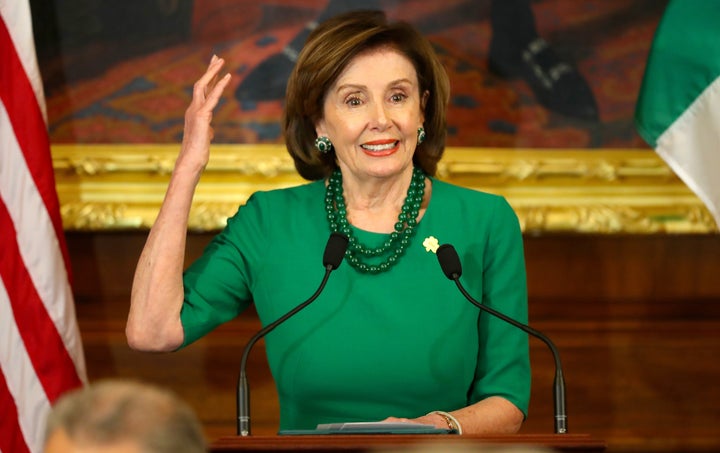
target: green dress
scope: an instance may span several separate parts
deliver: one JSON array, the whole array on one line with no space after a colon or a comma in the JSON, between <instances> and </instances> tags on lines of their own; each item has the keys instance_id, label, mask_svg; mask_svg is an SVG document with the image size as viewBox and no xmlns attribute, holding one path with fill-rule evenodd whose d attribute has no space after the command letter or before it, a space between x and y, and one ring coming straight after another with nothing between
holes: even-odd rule
<instances>
[{"instance_id":1,"label":"green dress","mask_svg":"<svg viewBox=\"0 0 720 453\"><path fill-rule=\"evenodd\" d=\"M310 429L321 423L381 420L389 416L415 418L433 410L454 410L494 395L505 397L526 414L531 390L528 339L526 333L481 311L462 296L455 284L444 275L434 254L422 246L425 238L432 236L457 248L463 267L462 284L475 299L526 324L527 320L527 293L522 237L516 216L504 198L455 186L432 178L432 198L407 251L389 271L374 275L360 273L345 262L332 273L322 294L313 303L265 336L267 356L277 387L280 405L280 429ZM265 326L313 295L325 274L322 257L330 232L325 212L322 180L297 187L253 194L184 274L185 299L181 314L186 346L239 314L252 302ZM363 244L380 245L387 235L354 230Z\"/></svg>"}]
</instances>

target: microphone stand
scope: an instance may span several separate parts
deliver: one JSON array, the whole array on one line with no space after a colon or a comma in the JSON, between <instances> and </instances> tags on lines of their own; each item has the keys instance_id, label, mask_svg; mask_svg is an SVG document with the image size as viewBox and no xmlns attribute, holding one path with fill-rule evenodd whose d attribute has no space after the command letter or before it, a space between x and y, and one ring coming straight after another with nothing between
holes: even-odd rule
<instances>
[{"instance_id":1,"label":"microphone stand","mask_svg":"<svg viewBox=\"0 0 720 453\"><path fill-rule=\"evenodd\" d=\"M554 425L556 434L567 434L567 421L565 395L565 385L559 353L556 347L549 337L538 331L507 316L491 308L476 301L465 289L459 281L459 275L452 278L461 292L468 300L479 308L491 314L541 340L548 346L552 353L555 363L555 372L553 393L554 397L554 403L555 421Z\"/></svg>"},{"instance_id":2,"label":"microphone stand","mask_svg":"<svg viewBox=\"0 0 720 453\"><path fill-rule=\"evenodd\" d=\"M246 364L250 351L254 344L277 326L304 308L316 299L322 291L333 269L328 266L323 279L319 287L311 298L296 307L259 331L249 340L244 349L240 365L240 375L238 384L237 399L237 406L238 410L237 417L237 434L244 436L250 436L250 427L249 394L248 383L246 373Z\"/></svg>"},{"instance_id":3,"label":"microphone stand","mask_svg":"<svg viewBox=\"0 0 720 453\"><path fill-rule=\"evenodd\" d=\"M307 300L294 308L284 315L260 330L249 340L244 349L240 364L240 370L237 391L237 434L241 436L250 436L250 419L249 388L246 373L246 365L250 351L255 343L279 325L306 307L318 297L324 288L332 271L336 269L341 263L349 240L345 235L336 232L331 234L327 244L323 258L323 263L325 267L325 274L321 283L313 295Z\"/></svg>"},{"instance_id":4,"label":"microphone stand","mask_svg":"<svg viewBox=\"0 0 720 453\"><path fill-rule=\"evenodd\" d=\"M475 300L465 289L459 281L462 272L462 268L459 256L453 246L445 243L436 250L436 256L445 275L456 283L458 288L465 298L480 309L520 329L544 342L549 348L552 353L555 363L555 373L553 393L554 394L555 434L567 434L567 421L565 395L565 386L559 352L552 341L545 335L527 325L521 323Z\"/></svg>"}]
</instances>

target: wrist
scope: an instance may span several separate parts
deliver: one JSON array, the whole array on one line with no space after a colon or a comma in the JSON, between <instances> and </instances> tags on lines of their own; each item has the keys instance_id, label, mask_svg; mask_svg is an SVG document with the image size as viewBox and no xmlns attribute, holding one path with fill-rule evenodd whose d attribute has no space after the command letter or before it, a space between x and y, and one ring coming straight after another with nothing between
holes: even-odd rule
<instances>
[{"instance_id":1,"label":"wrist","mask_svg":"<svg viewBox=\"0 0 720 453\"><path fill-rule=\"evenodd\" d=\"M426 415L436 415L442 418L445 422L449 429L455 430L458 434L462 434L462 427L458 420L451 414L447 412L443 411L432 411Z\"/></svg>"}]
</instances>

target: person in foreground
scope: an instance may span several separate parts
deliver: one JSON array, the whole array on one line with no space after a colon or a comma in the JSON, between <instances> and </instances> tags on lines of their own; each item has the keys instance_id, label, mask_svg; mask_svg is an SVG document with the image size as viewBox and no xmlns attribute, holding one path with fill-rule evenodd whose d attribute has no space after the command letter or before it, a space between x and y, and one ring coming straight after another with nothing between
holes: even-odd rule
<instances>
[{"instance_id":1,"label":"person in foreground","mask_svg":"<svg viewBox=\"0 0 720 453\"><path fill-rule=\"evenodd\" d=\"M55 403L48 417L44 453L92 452L121 453L201 453L207 450L201 425L192 409L173 393L150 384L110 379L68 392Z\"/></svg>"},{"instance_id":2,"label":"person in foreground","mask_svg":"<svg viewBox=\"0 0 720 453\"><path fill-rule=\"evenodd\" d=\"M409 421L476 434L518 431L527 412L530 386L528 339L524 332L481 312L466 300L444 275L435 256L435 242L454 244L463 263L463 284L476 299L522 322L527 322L527 293L522 237L516 215L504 198L451 185L433 177L444 149L449 81L429 42L407 23L388 23L382 12L356 11L325 20L309 36L288 83L283 124L287 148L300 175L312 182L296 187L253 194L211 242L201 257L183 272L186 229L193 192L209 157L212 112L229 81L229 75L219 77L224 60L215 57L194 87L193 99L187 111L183 142L160 213L151 230L136 271L126 332L130 346L143 351L172 351L189 344L238 315L253 302L263 325L273 322L312 295L323 276L322 254L331 231L339 231L350 237L344 265L334 271L319 299L271 332L265 339L267 355L280 400L280 429L312 429L321 423L364 421Z\"/></svg>"}]
</instances>

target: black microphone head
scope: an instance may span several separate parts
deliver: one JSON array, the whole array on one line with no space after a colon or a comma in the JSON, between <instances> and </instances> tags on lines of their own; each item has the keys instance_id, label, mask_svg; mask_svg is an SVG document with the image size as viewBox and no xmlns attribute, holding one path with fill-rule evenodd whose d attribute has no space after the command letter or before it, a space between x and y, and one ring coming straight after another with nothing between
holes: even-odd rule
<instances>
[{"instance_id":1,"label":"black microphone head","mask_svg":"<svg viewBox=\"0 0 720 453\"><path fill-rule=\"evenodd\" d=\"M436 251L437 258L444 273L449 279L454 280L460 277L462 273L462 268L459 256L453 246L449 244L442 244Z\"/></svg>"},{"instance_id":2,"label":"black microphone head","mask_svg":"<svg viewBox=\"0 0 720 453\"><path fill-rule=\"evenodd\" d=\"M338 232L333 232L329 238L324 252L323 261L323 265L331 270L337 269L341 263L347 248L349 240L347 236Z\"/></svg>"}]
</instances>

